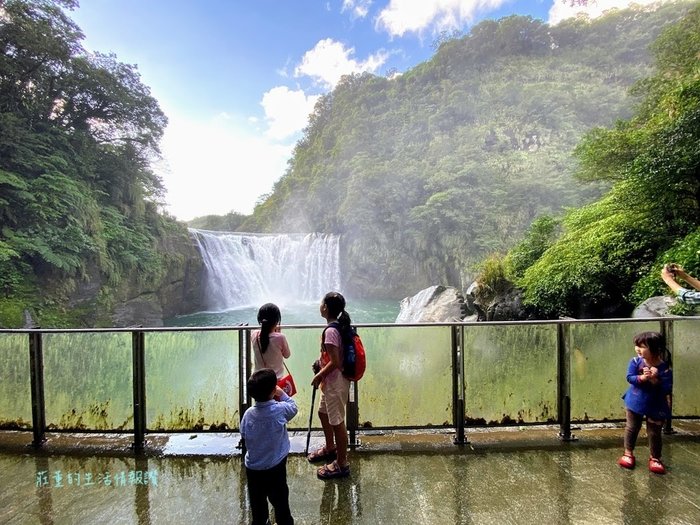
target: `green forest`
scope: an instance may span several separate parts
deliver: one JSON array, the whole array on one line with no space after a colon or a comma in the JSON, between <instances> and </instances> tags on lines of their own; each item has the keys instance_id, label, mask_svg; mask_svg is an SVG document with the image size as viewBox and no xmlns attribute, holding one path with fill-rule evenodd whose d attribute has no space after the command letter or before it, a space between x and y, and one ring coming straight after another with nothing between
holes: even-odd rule
<instances>
[{"instance_id":1,"label":"green forest","mask_svg":"<svg viewBox=\"0 0 700 525\"><path fill-rule=\"evenodd\" d=\"M88 54L81 48L82 32L66 13L78 5L75 0L35 1L7 0L1 4L0 21L0 289L0 326L22 326L25 310L45 326L68 326L84 324L83 315L100 324L108 324L108 313L136 282L150 287L165 275L171 256L161 246L169 236L187 236L186 227L158 211L163 192L162 183L150 167L159 154L159 142L168 120L142 81L135 66L120 63L114 55Z\"/></svg>"},{"instance_id":2,"label":"green forest","mask_svg":"<svg viewBox=\"0 0 700 525\"><path fill-rule=\"evenodd\" d=\"M537 316L605 317L628 314L634 305L651 296L666 293L658 276L661 264L673 259L692 273L700 271L699 191L700 129L700 3L668 2L653 10L614 10L595 20L576 17L555 26L524 16L482 21L463 36L443 38L431 59L408 71L390 76L349 75L319 100L283 176L250 215L205 216L189 223L193 227L257 232L322 232L342 235L344 290L361 297L402 298L435 283L465 288L474 279L491 289L518 287ZM173 281L188 256L176 247L189 245L187 227L163 212L164 187L153 169L168 120L134 66L121 63L115 55L87 53L81 46L83 35L69 15L77 0L5 0L0 17L0 326L22 326L27 311L43 326L109 325L116 303Z\"/></svg>"},{"instance_id":3,"label":"green forest","mask_svg":"<svg viewBox=\"0 0 700 525\"><path fill-rule=\"evenodd\" d=\"M501 288L509 282L522 288L538 316L568 315L592 317L629 314L635 302L662 291L656 270L662 261L672 256L693 271L697 262L689 257L697 224L697 141L698 2L665 4L655 11L619 10L594 20L571 19L552 27L529 17L513 16L476 25L467 36L445 40L431 60L393 79L364 74L345 77L317 106L283 178L240 228L245 231L317 230L344 234L347 287L363 295L404 297L434 283L465 287L475 278Z\"/></svg>"}]
</instances>

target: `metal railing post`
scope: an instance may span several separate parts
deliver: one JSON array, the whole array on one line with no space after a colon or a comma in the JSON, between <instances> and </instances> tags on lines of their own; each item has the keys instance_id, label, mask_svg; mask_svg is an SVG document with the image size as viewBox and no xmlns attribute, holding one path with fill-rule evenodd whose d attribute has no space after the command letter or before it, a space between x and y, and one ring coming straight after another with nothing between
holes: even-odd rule
<instances>
[{"instance_id":1,"label":"metal railing post","mask_svg":"<svg viewBox=\"0 0 700 525\"><path fill-rule=\"evenodd\" d=\"M557 323L557 362L558 366L557 381L557 393L558 401L557 405L558 419L560 425L559 438L563 441L575 441L578 439L571 433L571 406L570 387L571 383L570 350L569 340L570 328L568 324L564 323Z\"/></svg>"},{"instance_id":2,"label":"metal railing post","mask_svg":"<svg viewBox=\"0 0 700 525\"><path fill-rule=\"evenodd\" d=\"M360 446L360 441L357 437L357 431L359 424L358 420L359 416L358 405L358 384L356 381L352 381L350 385L350 389L347 407L346 408L346 415L347 429L349 432L349 437L348 446L351 448L356 448Z\"/></svg>"},{"instance_id":3,"label":"metal railing post","mask_svg":"<svg viewBox=\"0 0 700 525\"><path fill-rule=\"evenodd\" d=\"M674 337L673 320L666 320L661 322L660 332L664 336L668 353L663 360L667 360L668 364L672 369L673 363ZM666 434L674 434L675 432L672 425L673 413L673 393L671 393L668 400L670 408L671 416L665 421L663 432Z\"/></svg>"},{"instance_id":4,"label":"metal railing post","mask_svg":"<svg viewBox=\"0 0 700 525\"><path fill-rule=\"evenodd\" d=\"M42 336L41 332L30 332L29 337L30 369L31 391L32 417L33 438L32 445L35 447L39 447L46 442L45 432L46 426L45 412L43 351Z\"/></svg>"},{"instance_id":5,"label":"metal railing post","mask_svg":"<svg viewBox=\"0 0 700 525\"><path fill-rule=\"evenodd\" d=\"M465 434L465 392L463 342L463 326L452 325L451 330L452 377L453 393L453 422L456 432L454 444L461 445L468 444Z\"/></svg>"},{"instance_id":6,"label":"metal railing post","mask_svg":"<svg viewBox=\"0 0 700 525\"><path fill-rule=\"evenodd\" d=\"M145 442L146 422L146 396L145 373L145 335L143 331L132 331L132 360L133 384L134 438L133 447L135 451L139 452L143 450Z\"/></svg>"},{"instance_id":7,"label":"metal railing post","mask_svg":"<svg viewBox=\"0 0 700 525\"><path fill-rule=\"evenodd\" d=\"M239 390L238 394L239 400L239 429L240 427L240 421L250 404L249 397L247 390L247 377L249 377L248 355L248 343L249 337L247 337L248 330L238 330L238 386Z\"/></svg>"}]
</instances>

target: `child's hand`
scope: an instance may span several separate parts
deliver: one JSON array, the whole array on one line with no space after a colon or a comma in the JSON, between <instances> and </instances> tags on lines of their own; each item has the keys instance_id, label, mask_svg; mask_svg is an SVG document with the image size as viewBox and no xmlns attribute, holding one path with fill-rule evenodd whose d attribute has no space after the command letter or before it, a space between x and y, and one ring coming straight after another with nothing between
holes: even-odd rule
<instances>
[{"instance_id":1,"label":"child's hand","mask_svg":"<svg viewBox=\"0 0 700 525\"><path fill-rule=\"evenodd\" d=\"M285 394L284 390L281 387L277 386L276 386L275 395L274 393L274 398L279 400L283 394Z\"/></svg>"}]
</instances>

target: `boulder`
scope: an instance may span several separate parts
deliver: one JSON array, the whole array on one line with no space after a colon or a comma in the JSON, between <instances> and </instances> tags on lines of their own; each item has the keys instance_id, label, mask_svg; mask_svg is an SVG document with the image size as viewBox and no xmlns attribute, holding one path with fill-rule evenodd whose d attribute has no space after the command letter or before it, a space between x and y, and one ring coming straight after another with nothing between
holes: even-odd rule
<instances>
[{"instance_id":1,"label":"boulder","mask_svg":"<svg viewBox=\"0 0 700 525\"><path fill-rule=\"evenodd\" d=\"M466 300L476 315L478 321L505 321L524 320L535 319L534 315L523 303L521 290L514 287L510 287L497 293L486 288L480 287L478 283L473 283L467 288Z\"/></svg>"},{"instance_id":2,"label":"boulder","mask_svg":"<svg viewBox=\"0 0 700 525\"><path fill-rule=\"evenodd\" d=\"M466 307L464 297L457 288L435 285L420 291L413 296L404 298L400 304L400 310L395 323L447 322L461 321L466 316Z\"/></svg>"},{"instance_id":3,"label":"boulder","mask_svg":"<svg viewBox=\"0 0 700 525\"><path fill-rule=\"evenodd\" d=\"M635 308L631 316L633 318L668 317L674 315L669 313L669 309L678 303L675 298L667 296L656 296L648 299Z\"/></svg>"}]
</instances>

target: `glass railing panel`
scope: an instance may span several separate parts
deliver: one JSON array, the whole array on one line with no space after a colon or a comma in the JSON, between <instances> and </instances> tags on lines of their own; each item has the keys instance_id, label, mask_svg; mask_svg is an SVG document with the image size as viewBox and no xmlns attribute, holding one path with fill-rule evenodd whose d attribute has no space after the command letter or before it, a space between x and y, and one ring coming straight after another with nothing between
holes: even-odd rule
<instances>
[{"instance_id":1,"label":"glass railing panel","mask_svg":"<svg viewBox=\"0 0 700 525\"><path fill-rule=\"evenodd\" d=\"M648 322L576 323L570 325L570 336L571 354L570 358L571 374L571 419L575 421L597 421L613 419L624 419L624 406L621 397L627 388L626 373L629 360L635 356L633 338L637 333L645 331L659 331L661 325L657 320Z\"/></svg>"},{"instance_id":2,"label":"glass railing panel","mask_svg":"<svg viewBox=\"0 0 700 525\"><path fill-rule=\"evenodd\" d=\"M292 356L286 362L288 369L294 378L297 389L297 393L294 398L298 408L298 414L288 423L288 430L306 430L308 426L312 392L311 381L313 377L312 363L320 357L320 340L323 328L319 327L307 328L287 328L283 327L282 332L286 335ZM315 400L314 413L312 424L314 428L320 428L320 423L316 414L321 393L317 391Z\"/></svg>"},{"instance_id":3,"label":"glass railing panel","mask_svg":"<svg viewBox=\"0 0 700 525\"><path fill-rule=\"evenodd\" d=\"M31 427L32 423L29 345L28 334L6 334L2 333L0 339L0 428L26 429Z\"/></svg>"},{"instance_id":4,"label":"glass railing panel","mask_svg":"<svg viewBox=\"0 0 700 525\"><path fill-rule=\"evenodd\" d=\"M504 424L520 422L537 423L556 421L557 415L557 328L555 324L520 324L506 325L464 326L465 380L466 384L465 413L467 424Z\"/></svg>"},{"instance_id":5,"label":"glass railing panel","mask_svg":"<svg viewBox=\"0 0 700 525\"><path fill-rule=\"evenodd\" d=\"M200 430L221 430L238 428L239 422L238 368L239 338L237 330L218 331L146 332L145 338L146 410L146 426L149 431Z\"/></svg>"},{"instance_id":6,"label":"glass railing panel","mask_svg":"<svg viewBox=\"0 0 700 525\"><path fill-rule=\"evenodd\" d=\"M401 427L448 426L452 424L451 331L450 326L427 326L423 327L363 327L360 332L367 354L367 370L358 385L359 427Z\"/></svg>"},{"instance_id":7,"label":"glass railing panel","mask_svg":"<svg viewBox=\"0 0 700 525\"><path fill-rule=\"evenodd\" d=\"M43 342L46 418L47 428L78 430L133 430L133 406L131 334L123 332L111 333L59 333L43 334Z\"/></svg>"},{"instance_id":8,"label":"glass railing panel","mask_svg":"<svg viewBox=\"0 0 700 525\"><path fill-rule=\"evenodd\" d=\"M700 320L673 320L673 373L674 377L673 396L673 416L700 417L700 367Z\"/></svg>"}]
</instances>

